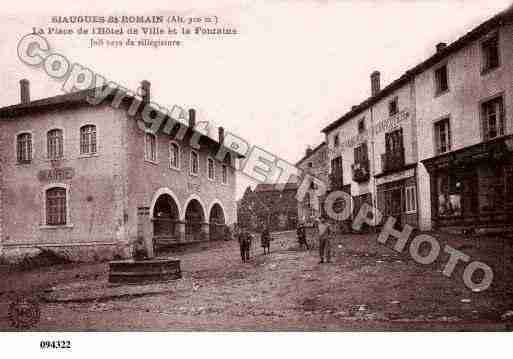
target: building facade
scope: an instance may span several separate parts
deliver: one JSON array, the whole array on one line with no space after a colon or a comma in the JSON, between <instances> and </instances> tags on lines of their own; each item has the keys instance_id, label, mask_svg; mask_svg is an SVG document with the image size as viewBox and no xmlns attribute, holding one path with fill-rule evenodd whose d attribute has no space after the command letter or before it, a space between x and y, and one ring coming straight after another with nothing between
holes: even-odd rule
<instances>
[{"instance_id":1,"label":"building facade","mask_svg":"<svg viewBox=\"0 0 513 359\"><path fill-rule=\"evenodd\" d=\"M513 225L513 169L512 165L513 101L513 45L510 41L513 35L513 16L509 10L484 23L451 45L440 44L437 54L415 78L416 103L419 126L418 132L421 179L422 224L424 228L470 229L474 228Z\"/></svg>"},{"instance_id":2,"label":"building facade","mask_svg":"<svg viewBox=\"0 0 513 359\"><path fill-rule=\"evenodd\" d=\"M218 238L223 225L232 223L236 220L234 154L229 154L221 161L216 160L216 153L220 150L224 132L220 129L218 141L193 131L195 120L195 110L189 110L189 123L183 138L174 137L180 126L175 126L171 135L160 132L152 133L142 128L138 115L130 116L124 103L117 109L105 102L94 107L87 102L91 90L34 101L28 98L28 82L22 80L22 103L0 109L1 177L1 243L4 248L43 247L116 252L115 248L125 248L141 237L155 244L161 244ZM143 82L148 97L142 101L149 103L149 82ZM193 136L199 139L197 147L190 144Z\"/></svg>"},{"instance_id":3,"label":"building facade","mask_svg":"<svg viewBox=\"0 0 513 359\"><path fill-rule=\"evenodd\" d=\"M238 201L237 210L238 224L254 231L261 231L265 226L269 226L271 231L282 231L296 229L298 220L298 214L297 210L298 206L296 196L298 188L297 183L283 183L273 184L263 183L257 185L253 190L248 186L244 193L243 197Z\"/></svg>"},{"instance_id":4,"label":"building facade","mask_svg":"<svg viewBox=\"0 0 513 359\"><path fill-rule=\"evenodd\" d=\"M366 204L378 209L385 217L392 216L398 221L398 225L408 224L416 226L418 222L417 213L417 145L414 91L414 82L405 77L400 79L381 91L380 84L380 72L374 72L371 76L371 97L359 105L354 107L345 115L324 129L329 148L330 158L330 171L332 182L331 190L342 190L351 195L352 201L351 205L353 217L357 215L362 205Z\"/></svg>"},{"instance_id":5,"label":"building facade","mask_svg":"<svg viewBox=\"0 0 513 359\"><path fill-rule=\"evenodd\" d=\"M298 183L301 183L307 174L324 183L328 183L329 179L329 173L328 150L326 143L324 142L313 149L309 147L306 149L305 156L296 163L296 167L301 170L302 175ZM298 201L298 220L304 223L310 223L321 215L325 196L317 196L317 192L315 188L315 183L312 183L311 188L305 195L302 201Z\"/></svg>"}]
</instances>

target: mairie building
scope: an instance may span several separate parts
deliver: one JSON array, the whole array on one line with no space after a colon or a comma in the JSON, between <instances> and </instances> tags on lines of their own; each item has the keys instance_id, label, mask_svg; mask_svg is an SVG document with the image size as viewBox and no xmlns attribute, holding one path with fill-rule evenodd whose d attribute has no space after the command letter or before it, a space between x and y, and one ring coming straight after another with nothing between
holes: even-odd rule
<instances>
[{"instance_id":1,"label":"mairie building","mask_svg":"<svg viewBox=\"0 0 513 359\"><path fill-rule=\"evenodd\" d=\"M146 131L137 120L140 114L130 115L128 109L130 96L116 108L108 98L98 105L91 105L87 100L93 89L31 101L28 80L21 80L21 104L0 108L1 183L0 188L0 244L3 250L30 248L48 248L82 254L88 258L92 252L98 257L130 256L130 244L141 238L156 245L207 240L221 238L225 226L236 222L235 187L235 163L237 155L223 148L224 129L219 127L219 137L215 139L195 131L195 110L189 110L185 136L175 136L181 127L177 124L171 133ZM150 82L142 81L143 103L150 103ZM224 155L219 159L220 150Z\"/></svg>"}]
</instances>

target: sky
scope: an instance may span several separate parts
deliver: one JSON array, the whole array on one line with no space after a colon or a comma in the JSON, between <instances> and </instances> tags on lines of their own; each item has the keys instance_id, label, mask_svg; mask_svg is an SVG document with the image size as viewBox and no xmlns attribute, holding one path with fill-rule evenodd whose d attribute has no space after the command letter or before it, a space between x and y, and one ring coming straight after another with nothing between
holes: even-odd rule
<instances>
[{"instance_id":1,"label":"sky","mask_svg":"<svg viewBox=\"0 0 513 359\"><path fill-rule=\"evenodd\" d=\"M221 125L231 132L291 163L299 161L308 145L315 146L324 140L321 129L341 116L370 95L370 75L375 69L381 72L382 88L434 53L438 42L450 43L508 6L511 2L502 0L432 1L335 1L325 0L309 1L221 0L192 3L188 1L112 1L95 4L91 2L49 1L26 5L22 2L9 3L0 16L0 52L2 59L0 107L19 103L19 79L28 78L31 83L31 98L36 99L61 94L60 83L50 79L42 70L27 67L16 57L16 47L20 38L36 26L49 27L51 16L94 15L151 15L218 16L219 27L236 28L238 35L218 38L187 39L181 48L137 48L123 49L89 48L89 36L81 35L49 37L51 46L71 59L91 68L109 79L133 89L144 79L152 82L152 100L170 108L175 104L186 108L195 107L198 112L198 121L208 121L214 125ZM249 181L241 176L238 180L237 197L241 196Z\"/></svg>"}]
</instances>

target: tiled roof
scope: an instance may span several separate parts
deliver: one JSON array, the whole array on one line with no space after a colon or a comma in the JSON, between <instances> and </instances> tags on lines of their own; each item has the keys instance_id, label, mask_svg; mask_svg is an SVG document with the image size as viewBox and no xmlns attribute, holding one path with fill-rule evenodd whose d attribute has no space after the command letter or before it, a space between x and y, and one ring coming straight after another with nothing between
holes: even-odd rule
<instances>
[{"instance_id":1,"label":"tiled roof","mask_svg":"<svg viewBox=\"0 0 513 359\"><path fill-rule=\"evenodd\" d=\"M255 188L253 192L268 192L272 191L289 190L297 190L299 186L295 183L290 182L288 183L282 183L272 184L266 183L258 184Z\"/></svg>"},{"instance_id":2,"label":"tiled roof","mask_svg":"<svg viewBox=\"0 0 513 359\"><path fill-rule=\"evenodd\" d=\"M94 98L96 92L101 93L101 88L92 88L88 89L64 94L19 104L9 106L0 108L0 120L6 120L15 118L33 113L48 111L56 109L63 109L78 106L93 106L86 100L90 97ZM208 136L203 135L201 138L208 143L213 144L220 145L218 141ZM113 99L117 92L115 88L101 103L104 103ZM130 104L133 98L134 97L127 94L123 99L123 103ZM239 158L245 157L242 154L238 153ZM158 112L158 107L154 109ZM141 110L142 106L138 109Z\"/></svg>"}]
</instances>

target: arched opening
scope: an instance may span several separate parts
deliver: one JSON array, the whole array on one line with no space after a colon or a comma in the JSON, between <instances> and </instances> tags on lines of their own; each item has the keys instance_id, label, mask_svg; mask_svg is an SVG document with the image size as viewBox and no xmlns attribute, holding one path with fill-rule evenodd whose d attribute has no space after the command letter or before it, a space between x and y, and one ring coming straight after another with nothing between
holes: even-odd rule
<instances>
[{"instance_id":1,"label":"arched opening","mask_svg":"<svg viewBox=\"0 0 513 359\"><path fill-rule=\"evenodd\" d=\"M185 215L185 228L186 240L201 240L201 226L205 221L205 217L202 206L197 199L191 199L186 208Z\"/></svg>"},{"instance_id":2,"label":"arched opening","mask_svg":"<svg viewBox=\"0 0 513 359\"><path fill-rule=\"evenodd\" d=\"M209 219L210 229L210 240L218 240L223 239L224 235L225 223L225 217L223 209L219 203L215 203L212 207L210 213Z\"/></svg>"},{"instance_id":3,"label":"arched opening","mask_svg":"<svg viewBox=\"0 0 513 359\"><path fill-rule=\"evenodd\" d=\"M155 202L153 213L152 212L153 217L154 237L157 239L175 239L177 236L177 223L179 220L179 212L178 207L174 199L168 194L161 194Z\"/></svg>"}]
</instances>

